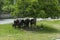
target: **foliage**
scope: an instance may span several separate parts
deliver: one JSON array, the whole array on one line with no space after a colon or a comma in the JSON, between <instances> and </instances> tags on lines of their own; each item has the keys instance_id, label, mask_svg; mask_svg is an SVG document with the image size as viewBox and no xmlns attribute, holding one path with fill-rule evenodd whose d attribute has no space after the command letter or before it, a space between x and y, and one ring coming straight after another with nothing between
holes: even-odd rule
<instances>
[{"instance_id":1,"label":"foliage","mask_svg":"<svg viewBox=\"0 0 60 40\"><path fill-rule=\"evenodd\" d=\"M2 9L4 14L5 13L10 13L14 16L19 17L38 17L45 18L49 17L54 18L58 17L59 19L60 15L60 4L59 6L60 2L59 0L15 0L17 2L14 2L14 0L5 0L3 2L4 4L1 3L0 1L0 3L1 7L3 4L3 7L1 8L0 7L0 11Z\"/></svg>"}]
</instances>

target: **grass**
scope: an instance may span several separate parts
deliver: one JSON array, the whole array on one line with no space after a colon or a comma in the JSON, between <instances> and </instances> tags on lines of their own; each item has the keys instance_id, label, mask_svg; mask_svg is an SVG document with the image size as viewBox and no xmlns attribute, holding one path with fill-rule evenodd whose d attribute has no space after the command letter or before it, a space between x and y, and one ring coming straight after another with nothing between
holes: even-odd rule
<instances>
[{"instance_id":1,"label":"grass","mask_svg":"<svg viewBox=\"0 0 60 40\"><path fill-rule=\"evenodd\" d=\"M12 27L12 24L8 24L0 25L0 40L53 40L57 38L60 38L60 21L40 21L38 22L37 23L37 28L33 30L20 29L16 29ZM40 29L42 26L43 30Z\"/></svg>"}]
</instances>

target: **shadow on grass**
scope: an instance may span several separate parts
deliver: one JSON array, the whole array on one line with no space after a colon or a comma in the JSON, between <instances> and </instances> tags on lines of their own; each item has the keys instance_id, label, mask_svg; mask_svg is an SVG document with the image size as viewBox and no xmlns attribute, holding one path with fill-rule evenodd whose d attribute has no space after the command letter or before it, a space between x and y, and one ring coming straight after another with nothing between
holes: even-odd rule
<instances>
[{"instance_id":1,"label":"shadow on grass","mask_svg":"<svg viewBox=\"0 0 60 40\"><path fill-rule=\"evenodd\" d=\"M55 33L60 32L58 30L50 27L45 27L41 28L37 28L36 32L37 30L37 32L46 33Z\"/></svg>"},{"instance_id":2,"label":"shadow on grass","mask_svg":"<svg viewBox=\"0 0 60 40\"><path fill-rule=\"evenodd\" d=\"M36 32L45 33L55 33L60 32L58 30L47 25L40 24L42 25L39 26L27 28L24 28L24 30Z\"/></svg>"},{"instance_id":3,"label":"shadow on grass","mask_svg":"<svg viewBox=\"0 0 60 40\"><path fill-rule=\"evenodd\" d=\"M21 29L28 31L36 32L43 33L58 33L59 31L51 26L46 25L44 24L40 24L42 25L31 27L28 28L28 27L23 28L25 27L21 28L17 28L20 30Z\"/></svg>"}]
</instances>

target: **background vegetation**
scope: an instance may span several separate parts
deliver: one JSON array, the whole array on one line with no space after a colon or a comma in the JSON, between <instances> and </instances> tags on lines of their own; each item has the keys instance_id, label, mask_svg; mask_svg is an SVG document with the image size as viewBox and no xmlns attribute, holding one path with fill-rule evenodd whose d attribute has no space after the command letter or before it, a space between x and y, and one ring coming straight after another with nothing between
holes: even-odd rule
<instances>
[{"instance_id":1,"label":"background vegetation","mask_svg":"<svg viewBox=\"0 0 60 40\"><path fill-rule=\"evenodd\" d=\"M58 17L59 19L60 15L60 0L6 0L2 1L2 0L0 2L0 14L5 13L12 14L13 16L20 17L28 17L26 16L31 17L36 17L45 18L49 17L54 18Z\"/></svg>"}]
</instances>

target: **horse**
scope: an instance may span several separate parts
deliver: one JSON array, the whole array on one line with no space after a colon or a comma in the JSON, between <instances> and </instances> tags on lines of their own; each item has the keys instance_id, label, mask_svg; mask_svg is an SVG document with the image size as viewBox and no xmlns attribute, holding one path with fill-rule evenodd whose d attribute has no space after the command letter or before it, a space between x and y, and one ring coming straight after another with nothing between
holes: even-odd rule
<instances>
[{"instance_id":1,"label":"horse","mask_svg":"<svg viewBox=\"0 0 60 40\"><path fill-rule=\"evenodd\" d=\"M32 28L33 25L36 26L36 20L34 18L30 20L30 24Z\"/></svg>"},{"instance_id":2,"label":"horse","mask_svg":"<svg viewBox=\"0 0 60 40\"><path fill-rule=\"evenodd\" d=\"M14 20L13 27L17 28L16 27L19 25L19 20L17 19L18 20Z\"/></svg>"},{"instance_id":3,"label":"horse","mask_svg":"<svg viewBox=\"0 0 60 40\"><path fill-rule=\"evenodd\" d=\"M25 19L25 23L24 21L25 27L28 27L29 29L29 24L30 20L29 19Z\"/></svg>"}]
</instances>

